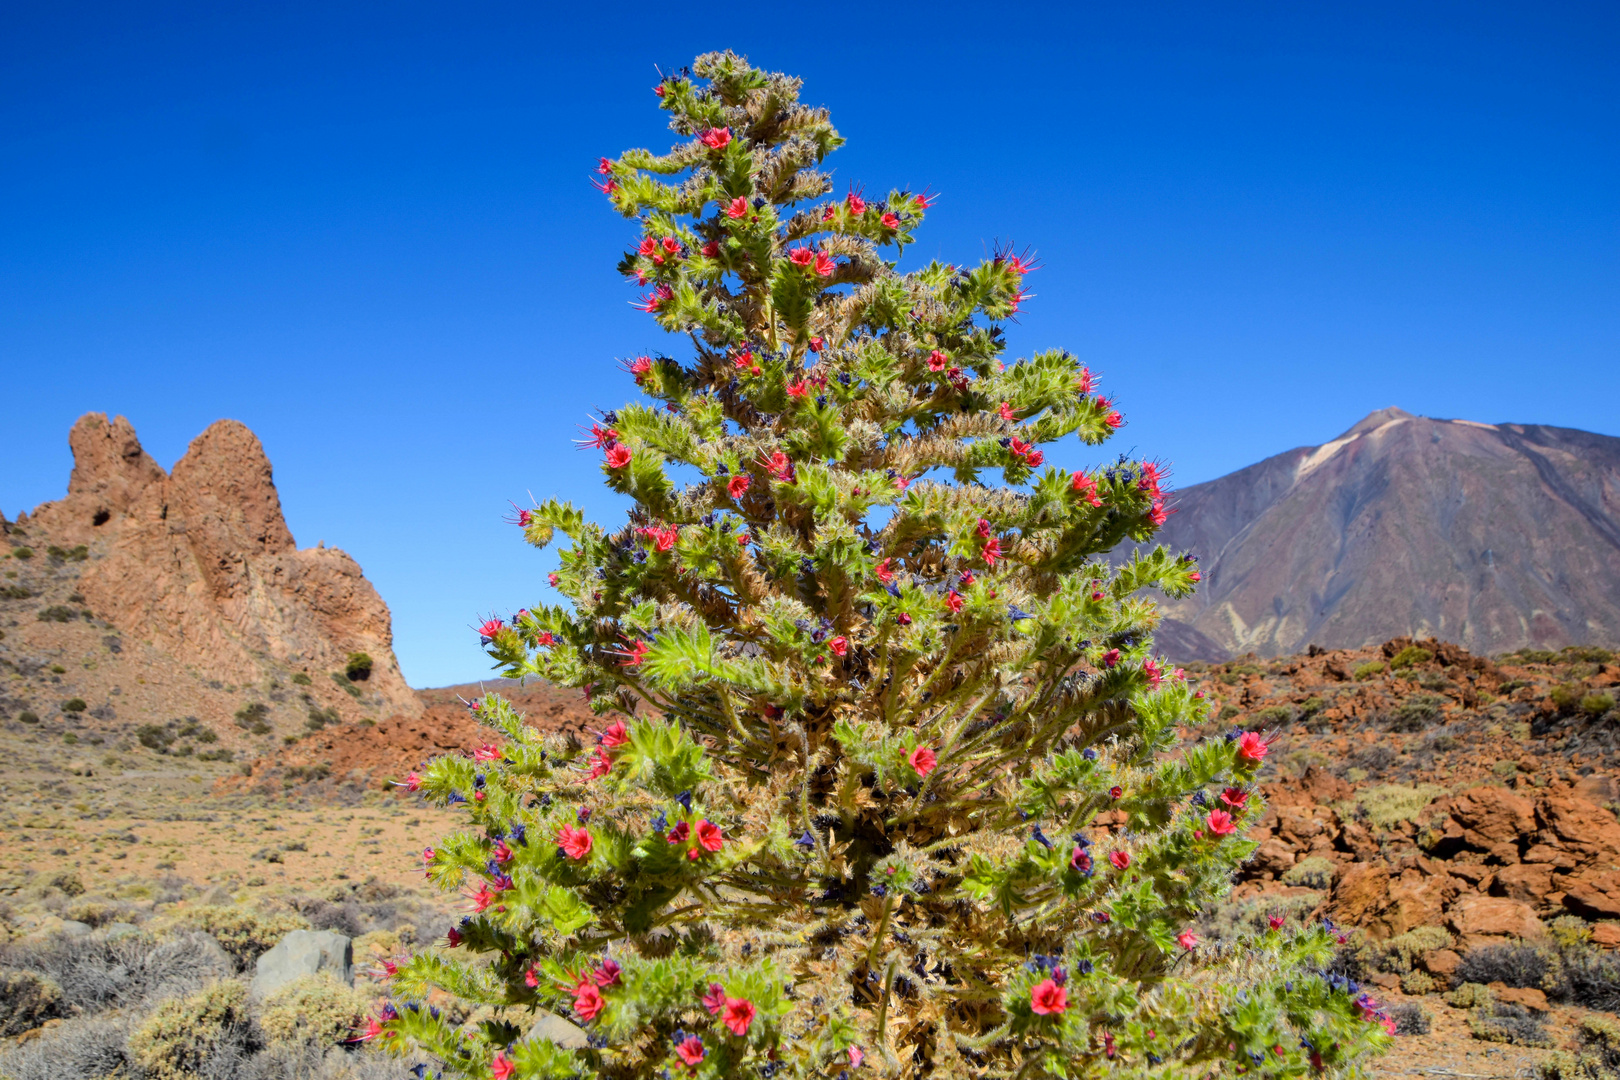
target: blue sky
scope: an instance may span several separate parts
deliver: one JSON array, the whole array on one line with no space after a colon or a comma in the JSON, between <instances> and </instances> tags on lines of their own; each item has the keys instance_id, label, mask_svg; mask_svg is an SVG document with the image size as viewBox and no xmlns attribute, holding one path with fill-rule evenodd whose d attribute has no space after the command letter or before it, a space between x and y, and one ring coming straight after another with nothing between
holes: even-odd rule
<instances>
[{"instance_id":1,"label":"blue sky","mask_svg":"<svg viewBox=\"0 0 1620 1080\"><path fill-rule=\"evenodd\" d=\"M672 141L650 90L657 74L720 46L805 78L805 99L828 105L849 144L830 159L839 184L929 187L943 196L907 258L970 261L1006 239L1039 251L1034 299L1008 337L1015 353L1066 346L1099 369L1130 424L1105 450L1169 458L1182 485L1214 477L1295 445L1321 443L1386 404L1434 416L1538 422L1620 433L1620 10L1613 5L935 4L817 5L593 5L4 5L0 25L0 504L8 517L66 491L68 426L86 410L126 414L164 467L213 419L239 418L265 441L294 536L354 553L392 607L399 658L417 686L472 679L488 670L470 624L544 598L550 553L533 553L501 519L509 499L568 495L604 521L620 511L601 489L596 456L571 451L575 426L631 395L615 359L666 345L612 269L632 230L587 183L596 157ZM1070 468L1087 459L1072 445L1050 456Z\"/></svg>"}]
</instances>

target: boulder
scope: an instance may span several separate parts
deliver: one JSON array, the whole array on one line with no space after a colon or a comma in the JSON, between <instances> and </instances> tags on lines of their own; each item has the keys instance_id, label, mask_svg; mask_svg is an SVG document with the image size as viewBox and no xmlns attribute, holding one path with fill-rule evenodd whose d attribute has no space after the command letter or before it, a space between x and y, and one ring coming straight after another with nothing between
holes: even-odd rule
<instances>
[{"instance_id":1,"label":"boulder","mask_svg":"<svg viewBox=\"0 0 1620 1080\"><path fill-rule=\"evenodd\" d=\"M1565 893L1563 900L1564 906L1574 913L1588 919L1620 919L1620 873L1611 871L1605 873L1589 874L1564 881Z\"/></svg>"},{"instance_id":2,"label":"boulder","mask_svg":"<svg viewBox=\"0 0 1620 1080\"><path fill-rule=\"evenodd\" d=\"M1591 941L1597 946L1608 949L1612 949L1620 945L1620 923L1607 922L1595 925L1592 929Z\"/></svg>"},{"instance_id":3,"label":"boulder","mask_svg":"<svg viewBox=\"0 0 1620 1080\"><path fill-rule=\"evenodd\" d=\"M1478 939L1507 937L1532 938L1540 936L1543 932L1542 925L1528 905L1511 899L1473 895L1468 895L1459 900L1449 911L1447 920L1453 931L1465 940L1465 944L1474 945Z\"/></svg>"},{"instance_id":4,"label":"boulder","mask_svg":"<svg viewBox=\"0 0 1620 1080\"><path fill-rule=\"evenodd\" d=\"M1424 970L1435 976L1448 979L1456 972L1461 962L1461 955L1450 949L1438 949L1424 954L1421 958L1420 964Z\"/></svg>"},{"instance_id":5,"label":"boulder","mask_svg":"<svg viewBox=\"0 0 1620 1080\"><path fill-rule=\"evenodd\" d=\"M1493 787L1477 787L1461 793L1450 801L1449 813L1462 827L1469 844L1494 851L1500 845L1512 844L1516 846L1520 838L1529 836L1536 830L1535 807L1531 802L1507 790Z\"/></svg>"},{"instance_id":6,"label":"boulder","mask_svg":"<svg viewBox=\"0 0 1620 1080\"><path fill-rule=\"evenodd\" d=\"M1520 864L1503 868L1497 872L1495 881L1505 897L1538 907L1542 905L1547 895L1552 892L1552 867L1547 865Z\"/></svg>"},{"instance_id":7,"label":"boulder","mask_svg":"<svg viewBox=\"0 0 1620 1080\"><path fill-rule=\"evenodd\" d=\"M1620 824L1609 811L1587 800L1567 795L1548 795L1536 804L1536 816L1544 832L1555 837L1562 848L1579 856L1581 860L1600 859L1606 864L1620 857Z\"/></svg>"},{"instance_id":8,"label":"boulder","mask_svg":"<svg viewBox=\"0 0 1620 1080\"><path fill-rule=\"evenodd\" d=\"M562 1018L545 1010L540 1010L536 1023L528 1030L528 1039L546 1039L565 1049L583 1049L589 1045L588 1036L582 1029Z\"/></svg>"},{"instance_id":9,"label":"boulder","mask_svg":"<svg viewBox=\"0 0 1620 1080\"><path fill-rule=\"evenodd\" d=\"M1256 850L1251 859L1250 868L1263 873L1269 873L1279 877L1295 864L1295 856L1292 847L1283 841L1275 839L1266 839Z\"/></svg>"},{"instance_id":10,"label":"boulder","mask_svg":"<svg viewBox=\"0 0 1620 1080\"><path fill-rule=\"evenodd\" d=\"M348 985L353 985L352 947L351 938L334 931L295 930L289 933L275 946L258 958L250 992L255 998L262 999L281 987L303 976L326 973Z\"/></svg>"},{"instance_id":11,"label":"boulder","mask_svg":"<svg viewBox=\"0 0 1620 1080\"><path fill-rule=\"evenodd\" d=\"M1545 993L1541 990L1533 988L1511 988L1500 982L1494 982L1489 985L1495 999L1499 1003L1519 1005L1538 1012L1547 1012L1549 1007Z\"/></svg>"},{"instance_id":12,"label":"boulder","mask_svg":"<svg viewBox=\"0 0 1620 1080\"><path fill-rule=\"evenodd\" d=\"M63 920L59 929L61 934L68 937L83 937L92 933L93 928L87 923L75 920Z\"/></svg>"}]
</instances>

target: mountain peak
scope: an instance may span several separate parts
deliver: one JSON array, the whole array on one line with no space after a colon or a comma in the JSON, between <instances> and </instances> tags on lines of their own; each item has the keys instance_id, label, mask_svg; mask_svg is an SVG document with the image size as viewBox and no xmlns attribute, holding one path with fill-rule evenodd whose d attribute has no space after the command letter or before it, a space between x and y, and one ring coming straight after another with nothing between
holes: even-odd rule
<instances>
[{"instance_id":1,"label":"mountain peak","mask_svg":"<svg viewBox=\"0 0 1620 1080\"><path fill-rule=\"evenodd\" d=\"M1393 405L1370 413L1337 438L1341 439L1348 438L1368 432L1396 420L1415 419L1414 415Z\"/></svg>"}]
</instances>

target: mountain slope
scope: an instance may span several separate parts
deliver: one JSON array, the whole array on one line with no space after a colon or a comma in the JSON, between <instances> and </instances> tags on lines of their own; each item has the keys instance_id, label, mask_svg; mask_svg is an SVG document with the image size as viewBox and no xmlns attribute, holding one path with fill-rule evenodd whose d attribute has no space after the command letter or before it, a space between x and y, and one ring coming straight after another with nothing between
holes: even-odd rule
<instances>
[{"instance_id":1,"label":"mountain slope","mask_svg":"<svg viewBox=\"0 0 1620 1080\"><path fill-rule=\"evenodd\" d=\"M1180 659L1210 659L1252 651L1270 657L1314 645L1354 649L1402 635L1431 636L1460 643L1475 653L1620 641L1620 439L1556 427L1431 419L1388 408L1374 413L1328 444L1291 450L1247 468L1178 493L1160 541L1199 556L1205 580L1195 597L1165 606L1164 648Z\"/></svg>"}]
</instances>

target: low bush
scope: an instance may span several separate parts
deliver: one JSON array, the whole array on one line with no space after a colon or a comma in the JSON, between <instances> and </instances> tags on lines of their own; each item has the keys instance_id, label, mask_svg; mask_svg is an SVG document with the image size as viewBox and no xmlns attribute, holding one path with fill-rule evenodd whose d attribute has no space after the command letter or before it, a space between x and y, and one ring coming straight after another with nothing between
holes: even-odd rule
<instances>
[{"instance_id":1,"label":"low bush","mask_svg":"<svg viewBox=\"0 0 1620 1080\"><path fill-rule=\"evenodd\" d=\"M1566 952L1563 961L1563 996L1573 1003L1587 1008L1611 1012L1620 1012L1620 957L1588 947Z\"/></svg>"},{"instance_id":2,"label":"low bush","mask_svg":"<svg viewBox=\"0 0 1620 1080\"><path fill-rule=\"evenodd\" d=\"M1290 724L1295 718L1296 714L1294 708L1290 705L1273 705L1257 711L1254 715L1254 722L1257 727L1276 727Z\"/></svg>"},{"instance_id":3,"label":"low bush","mask_svg":"<svg viewBox=\"0 0 1620 1080\"><path fill-rule=\"evenodd\" d=\"M13 547L10 553L12 557L22 560L32 559L34 552L30 547L24 546Z\"/></svg>"},{"instance_id":4,"label":"low bush","mask_svg":"<svg viewBox=\"0 0 1620 1080\"><path fill-rule=\"evenodd\" d=\"M1285 884L1323 890L1330 888L1333 880L1335 867L1331 860L1320 856L1311 856L1301 860L1282 875L1282 880Z\"/></svg>"},{"instance_id":5,"label":"low bush","mask_svg":"<svg viewBox=\"0 0 1620 1080\"><path fill-rule=\"evenodd\" d=\"M1400 1036L1427 1035L1431 1030L1431 1015L1421 1006L1414 1002L1404 1002L1392 1006L1387 1010L1390 1017L1395 1022L1395 1033Z\"/></svg>"},{"instance_id":6,"label":"low bush","mask_svg":"<svg viewBox=\"0 0 1620 1080\"><path fill-rule=\"evenodd\" d=\"M358 701L362 696L362 691L343 673L334 671L331 675L333 682Z\"/></svg>"},{"instance_id":7,"label":"low bush","mask_svg":"<svg viewBox=\"0 0 1620 1080\"><path fill-rule=\"evenodd\" d=\"M1564 684L1553 687L1549 694L1549 700L1558 708L1561 713L1568 714L1574 712L1578 707L1581 700L1585 695L1584 688L1577 684Z\"/></svg>"},{"instance_id":8,"label":"low bush","mask_svg":"<svg viewBox=\"0 0 1620 1080\"><path fill-rule=\"evenodd\" d=\"M1387 665L1381 661L1370 661L1356 667L1353 672L1353 677L1359 681L1372 678L1382 673L1387 669Z\"/></svg>"},{"instance_id":9,"label":"low bush","mask_svg":"<svg viewBox=\"0 0 1620 1080\"><path fill-rule=\"evenodd\" d=\"M234 980L218 982L187 997L163 1002L131 1035L128 1042L129 1055L151 1080L196 1080L222 1047L240 1046L248 1041L251 1023L247 1010L247 989L242 983Z\"/></svg>"},{"instance_id":10,"label":"low bush","mask_svg":"<svg viewBox=\"0 0 1620 1080\"><path fill-rule=\"evenodd\" d=\"M1430 650L1414 645L1410 645L1398 652L1390 661L1390 668L1397 670L1408 668L1417 664L1426 663L1433 659L1434 655Z\"/></svg>"},{"instance_id":11,"label":"low bush","mask_svg":"<svg viewBox=\"0 0 1620 1080\"><path fill-rule=\"evenodd\" d=\"M287 912L265 913L249 908L219 905L204 905L180 912L175 918L179 924L211 934L240 969L247 968L291 931L310 928L309 922L301 916Z\"/></svg>"},{"instance_id":12,"label":"low bush","mask_svg":"<svg viewBox=\"0 0 1620 1080\"><path fill-rule=\"evenodd\" d=\"M93 1014L112 1008L140 1007L144 1003L193 991L232 972L233 964L214 939L203 933L188 932L158 940L145 934L129 934L111 940L99 935L75 938L61 937L9 946L0 957L0 965L36 974L59 987L64 1008L75 1013Z\"/></svg>"},{"instance_id":13,"label":"low bush","mask_svg":"<svg viewBox=\"0 0 1620 1080\"><path fill-rule=\"evenodd\" d=\"M72 698L62 703L61 708L63 712L70 713L82 713L88 708L87 703L82 698Z\"/></svg>"},{"instance_id":14,"label":"low bush","mask_svg":"<svg viewBox=\"0 0 1620 1080\"><path fill-rule=\"evenodd\" d=\"M369 1004L364 995L326 975L311 975L297 979L276 991L266 999L258 1022L271 1045L299 1042L310 1042L325 1047L351 1037L361 1025Z\"/></svg>"},{"instance_id":15,"label":"low bush","mask_svg":"<svg viewBox=\"0 0 1620 1080\"><path fill-rule=\"evenodd\" d=\"M374 663L371 657L363 652L355 652L348 655L344 673L352 681L363 681L369 679Z\"/></svg>"},{"instance_id":16,"label":"low bush","mask_svg":"<svg viewBox=\"0 0 1620 1080\"><path fill-rule=\"evenodd\" d=\"M35 972L0 969L0 1037L13 1036L40 1026L47 1020L64 1015L66 1007L62 1001L61 987L52 980Z\"/></svg>"},{"instance_id":17,"label":"low bush","mask_svg":"<svg viewBox=\"0 0 1620 1080\"><path fill-rule=\"evenodd\" d=\"M149 723L138 726L134 733L137 740L141 745L161 753L167 753L170 746L175 742L175 735L161 725Z\"/></svg>"},{"instance_id":18,"label":"low bush","mask_svg":"<svg viewBox=\"0 0 1620 1080\"><path fill-rule=\"evenodd\" d=\"M1441 710L1447 699L1431 694L1415 694L1404 700L1392 713L1389 722L1389 730L1401 733L1408 733L1420 731L1429 726L1441 715Z\"/></svg>"},{"instance_id":19,"label":"low bush","mask_svg":"<svg viewBox=\"0 0 1620 1080\"><path fill-rule=\"evenodd\" d=\"M1591 717L1601 716L1615 707L1615 699L1611 694L1598 692L1589 694L1582 697L1579 703L1579 710L1584 714Z\"/></svg>"},{"instance_id":20,"label":"low bush","mask_svg":"<svg viewBox=\"0 0 1620 1080\"><path fill-rule=\"evenodd\" d=\"M258 702L245 705L236 711L234 715L234 720L237 725L255 735L266 734L272 730L266 719L270 711L268 705Z\"/></svg>"},{"instance_id":21,"label":"low bush","mask_svg":"<svg viewBox=\"0 0 1620 1080\"><path fill-rule=\"evenodd\" d=\"M1495 1003L1475 1010L1469 1020L1469 1027L1475 1037L1487 1041L1508 1043L1525 1047L1552 1048L1557 1044L1546 1033L1543 1016L1516 1004Z\"/></svg>"},{"instance_id":22,"label":"low bush","mask_svg":"<svg viewBox=\"0 0 1620 1080\"><path fill-rule=\"evenodd\" d=\"M1361 811L1373 825L1385 827L1404 821L1415 820L1422 810L1444 793L1443 789L1433 785L1404 786L1391 784L1365 789L1357 797L1356 802Z\"/></svg>"},{"instance_id":23,"label":"low bush","mask_svg":"<svg viewBox=\"0 0 1620 1080\"><path fill-rule=\"evenodd\" d=\"M1220 711L1218 716L1218 720L1223 723L1241 714L1242 710L1234 705L1229 704L1223 706Z\"/></svg>"},{"instance_id":24,"label":"low bush","mask_svg":"<svg viewBox=\"0 0 1620 1080\"><path fill-rule=\"evenodd\" d=\"M229 762L234 759L234 751L223 748L199 752L196 756L198 760L210 762L214 761Z\"/></svg>"},{"instance_id":25,"label":"low bush","mask_svg":"<svg viewBox=\"0 0 1620 1080\"><path fill-rule=\"evenodd\" d=\"M33 598L36 594L25 587L20 585L0 585L0 599L15 600L24 600Z\"/></svg>"},{"instance_id":26,"label":"low bush","mask_svg":"<svg viewBox=\"0 0 1620 1080\"><path fill-rule=\"evenodd\" d=\"M1488 984L1500 981L1509 987L1557 990L1560 964L1556 955L1529 945L1512 944L1488 946L1471 950L1464 955L1456 973L1457 980L1464 983Z\"/></svg>"},{"instance_id":27,"label":"low bush","mask_svg":"<svg viewBox=\"0 0 1620 1080\"><path fill-rule=\"evenodd\" d=\"M291 678L291 682L297 685L306 686L312 685L312 679L308 674L301 672L297 672Z\"/></svg>"},{"instance_id":28,"label":"low bush","mask_svg":"<svg viewBox=\"0 0 1620 1080\"><path fill-rule=\"evenodd\" d=\"M24 710L18 714L18 719L20 723L29 724L35 724L39 723L39 719L38 715L30 710Z\"/></svg>"},{"instance_id":29,"label":"low bush","mask_svg":"<svg viewBox=\"0 0 1620 1080\"><path fill-rule=\"evenodd\" d=\"M126 1048L128 1029L122 1021L96 1018L75 1018L47 1030L38 1038L16 1044L0 1054L0 1075L10 1080L75 1080L94 1077L123 1077L131 1075Z\"/></svg>"},{"instance_id":30,"label":"low bush","mask_svg":"<svg viewBox=\"0 0 1620 1080\"><path fill-rule=\"evenodd\" d=\"M78 618L79 612L72 608L60 605L53 605L40 610L37 614L37 621L66 623Z\"/></svg>"}]
</instances>

